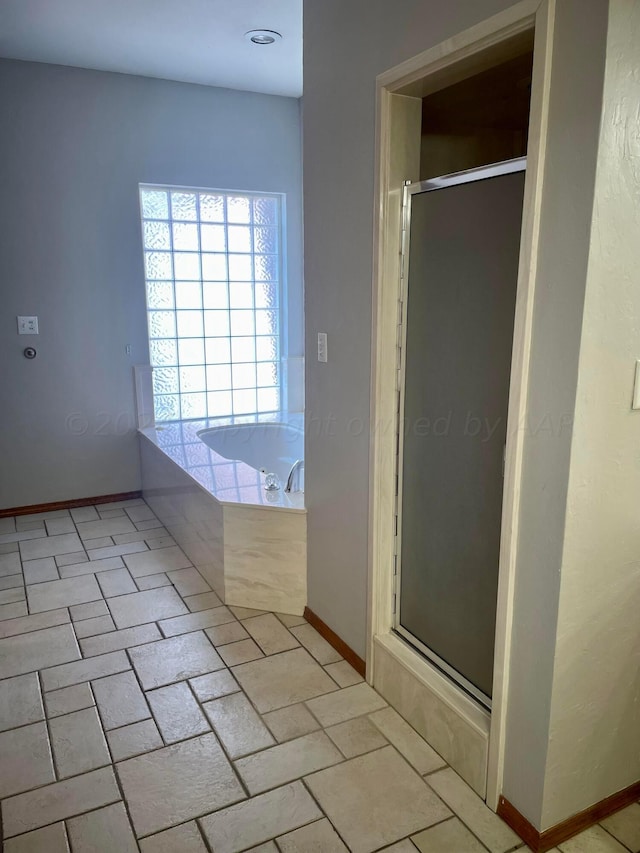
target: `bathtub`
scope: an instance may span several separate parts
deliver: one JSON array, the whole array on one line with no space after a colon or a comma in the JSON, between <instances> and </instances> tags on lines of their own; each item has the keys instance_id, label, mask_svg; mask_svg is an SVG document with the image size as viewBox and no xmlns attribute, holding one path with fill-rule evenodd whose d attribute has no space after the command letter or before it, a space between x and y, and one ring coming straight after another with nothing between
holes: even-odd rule
<instances>
[{"instance_id":1,"label":"bathtub","mask_svg":"<svg viewBox=\"0 0 640 853\"><path fill-rule=\"evenodd\" d=\"M306 604L306 514L303 491L286 494L284 487L292 465L303 456L303 416L278 415L265 417L173 422L139 430L143 491L143 496L179 545L225 603L237 606L301 615ZM277 473L281 487L273 492L265 489L266 474Z\"/></svg>"},{"instance_id":2,"label":"bathtub","mask_svg":"<svg viewBox=\"0 0 640 853\"><path fill-rule=\"evenodd\" d=\"M283 489L294 462L304 459L304 432L298 425L292 423L272 422L269 423L252 423L222 426L204 429L198 432L198 436L204 444L220 456L229 460L237 460L243 462L260 473L276 473Z\"/></svg>"}]
</instances>

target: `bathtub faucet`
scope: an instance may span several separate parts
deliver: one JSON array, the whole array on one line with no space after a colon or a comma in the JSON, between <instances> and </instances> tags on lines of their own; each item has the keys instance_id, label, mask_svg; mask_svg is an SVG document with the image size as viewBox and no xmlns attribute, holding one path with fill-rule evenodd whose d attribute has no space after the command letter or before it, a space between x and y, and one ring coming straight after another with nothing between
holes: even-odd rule
<instances>
[{"instance_id":1,"label":"bathtub faucet","mask_svg":"<svg viewBox=\"0 0 640 853\"><path fill-rule=\"evenodd\" d=\"M301 469L304 469L304 460L299 459L292 465L285 488L285 493L291 493L294 489L294 481L296 485L295 491L300 491Z\"/></svg>"}]
</instances>

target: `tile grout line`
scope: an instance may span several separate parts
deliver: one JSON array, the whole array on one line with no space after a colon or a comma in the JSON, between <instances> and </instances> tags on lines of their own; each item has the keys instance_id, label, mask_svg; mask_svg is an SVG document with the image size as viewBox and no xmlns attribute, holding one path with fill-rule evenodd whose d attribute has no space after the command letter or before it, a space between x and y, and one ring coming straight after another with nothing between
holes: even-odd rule
<instances>
[{"instance_id":1,"label":"tile grout line","mask_svg":"<svg viewBox=\"0 0 640 853\"><path fill-rule=\"evenodd\" d=\"M432 792L452 813L451 817L456 817L459 821L481 845L485 850L489 850L488 846L483 842L472 828L454 808L448 804L430 784L427 778L423 777L424 781ZM425 775L430 778L437 773L446 769L454 770L448 765ZM470 789L475 796L479 798L482 804L497 818L501 820L496 813L491 810L481 798L471 789ZM503 853L514 853L514 851L521 849L522 845L519 843ZM439 821L437 825L446 821ZM468 787L467 783L462 780Z\"/></svg>"},{"instance_id":2,"label":"tile grout line","mask_svg":"<svg viewBox=\"0 0 640 853\"><path fill-rule=\"evenodd\" d=\"M347 849L349 851L349 846L327 814L311 790L306 780L306 777L301 777L300 780L304 788L319 810L321 815L325 817ZM275 845L280 849L280 846L274 838ZM308 776L313 774L307 774ZM307 827L309 824L305 824Z\"/></svg>"},{"instance_id":3,"label":"tile grout line","mask_svg":"<svg viewBox=\"0 0 640 853\"><path fill-rule=\"evenodd\" d=\"M155 716L148 700L143 686L129 653L130 649L126 648L124 650L128 660L135 679L142 694L148 711L149 711L149 717L153 722L158 732L163 745L163 746L157 748L163 748L169 745L167 743L163 733L155 718ZM136 722L143 722L142 719L130 724L132 725ZM119 728L125 728L123 726Z\"/></svg>"},{"instance_id":4,"label":"tile grout line","mask_svg":"<svg viewBox=\"0 0 640 853\"><path fill-rule=\"evenodd\" d=\"M33 827L25 832L19 833L8 837L4 839L5 841L23 838L28 833L47 828L61 822L65 824L65 830L67 821L89 814L120 802L120 800L112 800L101 805L96 808L92 808L79 812L71 814L63 818L59 817L47 823ZM68 777L60 782L65 782L71 779L75 779L90 772L95 772L99 770L107 769L107 766L101 768L71 777ZM31 793L47 786L40 786L31 790L22 793ZM22 794L13 795L2 800L3 804L7 800L17 796L22 796ZM59 782L49 784L60 784Z\"/></svg>"},{"instance_id":5,"label":"tile grout line","mask_svg":"<svg viewBox=\"0 0 640 853\"><path fill-rule=\"evenodd\" d=\"M205 848L208 853L215 853L211 845L210 845L199 820L196 819L194 822L198 833L203 843Z\"/></svg>"},{"instance_id":6,"label":"tile grout line","mask_svg":"<svg viewBox=\"0 0 640 853\"><path fill-rule=\"evenodd\" d=\"M120 793L122 802L137 849L140 850L138 838L128 802L125 796L117 764L118 763L113 761L113 757L111 753L109 743L105 733L105 739L110 756L112 760L111 768L115 779L117 787Z\"/></svg>"},{"instance_id":7,"label":"tile grout line","mask_svg":"<svg viewBox=\"0 0 640 853\"><path fill-rule=\"evenodd\" d=\"M49 751L51 756L52 764L54 772L54 782L61 781L57 759L55 753L45 702L43 685L40 670L37 673L38 683L45 721L44 719L47 734Z\"/></svg>"},{"instance_id":8,"label":"tile grout line","mask_svg":"<svg viewBox=\"0 0 640 853\"><path fill-rule=\"evenodd\" d=\"M633 853L633 848L630 847L613 833L602 823L595 824L601 827L604 831L618 843L622 845L629 853Z\"/></svg>"}]
</instances>

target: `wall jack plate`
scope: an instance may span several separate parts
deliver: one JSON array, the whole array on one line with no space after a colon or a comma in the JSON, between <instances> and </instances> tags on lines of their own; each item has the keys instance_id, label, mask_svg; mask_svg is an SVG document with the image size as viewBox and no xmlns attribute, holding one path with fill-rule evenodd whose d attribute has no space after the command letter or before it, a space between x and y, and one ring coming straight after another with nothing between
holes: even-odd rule
<instances>
[{"instance_id":1,"label":"wall jack plate","mask_svg":"<svg viewBox=\"0 0 640 853\"><path fill-rule=\"evenodd\" d=\"M18 334L21 335L39 335L38 324L38 316L17 316Z\"/></svg>"}]
</instances>

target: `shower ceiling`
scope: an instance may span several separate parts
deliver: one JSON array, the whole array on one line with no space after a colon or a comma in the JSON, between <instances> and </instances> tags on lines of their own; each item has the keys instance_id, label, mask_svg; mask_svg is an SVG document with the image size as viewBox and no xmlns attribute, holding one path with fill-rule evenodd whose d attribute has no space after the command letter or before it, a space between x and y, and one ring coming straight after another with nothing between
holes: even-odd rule
<instances>
[{"instance_id":1,"label":"shower ceiling","mask_svg":"<svg viewBox=\"0 0 640 853\"><path fill-rule=\"evenodd\" d=\"M58 64L281 95L300 97L302 93L302 0L3 0L0 4L0 57ZM245 32L255 29L274 30L283 38L269 45L255 44L244 38Z\"/></svg>"}]
</instances>

